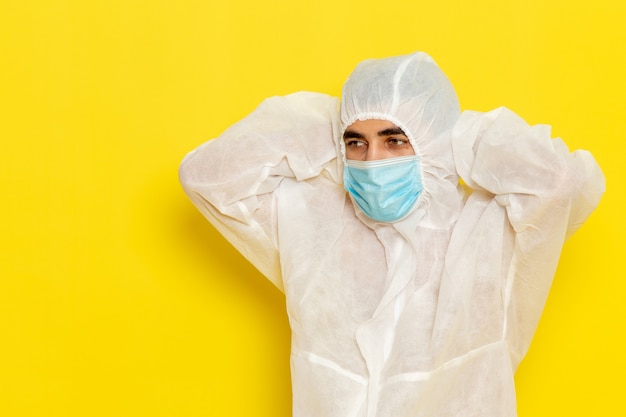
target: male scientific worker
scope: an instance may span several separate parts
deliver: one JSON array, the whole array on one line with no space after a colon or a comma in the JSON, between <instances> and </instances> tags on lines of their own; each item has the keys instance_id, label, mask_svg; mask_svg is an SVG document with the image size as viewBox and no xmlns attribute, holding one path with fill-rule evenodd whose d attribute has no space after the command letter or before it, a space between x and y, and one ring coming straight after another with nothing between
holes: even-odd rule
<instances>
[{"instance_id":1,"label":"male scientific worker","mask_svg":"<svg viewBox=\"0 0 626 417\"><path fill-rule=\"evenodd\" d=\"M252 114L186 156L179 171L185 191L203 214L250 261L285 294L292 335L293 416L298 417L515 417L514 371L527 350L545 302L564 241L594 210L604 189L604 177L591 155L585 151L570 153L561 139L551 139L549 126L530 126L505 107L486 113L460 112L455 90L431 58L423 53L361 62L345 83L341 100L322 94L304 92L265 100Z\"/></svg>"}]
</instances>

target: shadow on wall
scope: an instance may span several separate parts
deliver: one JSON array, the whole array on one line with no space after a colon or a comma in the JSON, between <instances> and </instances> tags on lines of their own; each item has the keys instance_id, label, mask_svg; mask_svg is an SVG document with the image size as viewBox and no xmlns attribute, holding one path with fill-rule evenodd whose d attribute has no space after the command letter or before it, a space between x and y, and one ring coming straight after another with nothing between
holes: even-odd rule
<instances>
[{"instance_id":1,"label":"shadow on wall","mask_svg":"<svg viewBox=\"0 0 626 417\"><path fill-rule=\"evenodd\" d=\"M211 292L222 291L247 299L254 299L254 304L260 304L285 320L285 303L283 294L255 268L236 250L226 240L202 215L187 198L178 182L176 171L166 170L159 175L153 176L148 184L136 193L132 206L130 239L133 249L147 268L159 275L169 274L169 279L201 279L205 284L199 286Z\"/></svg>"}]
</instances>

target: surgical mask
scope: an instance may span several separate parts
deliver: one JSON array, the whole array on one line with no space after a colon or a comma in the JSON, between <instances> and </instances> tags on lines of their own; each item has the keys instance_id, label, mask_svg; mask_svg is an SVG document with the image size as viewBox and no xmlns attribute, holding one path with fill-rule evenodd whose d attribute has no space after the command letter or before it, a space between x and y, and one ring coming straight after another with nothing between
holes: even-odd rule
<instances>
[{"instance_id":1,"label":"surgical mask","mask_svg":"<svg viewBox=\"0 0 626 417\"><path fill-rule=\"evenodd\" d=\"M408 215L416 203L423 188L421 181L421 173L419 157L415 155L371 161L346 160L344 171L344 187L352 196L359 207L368 217L381 222L393 222L399 220Z\"/></svg>"}]
</instances>

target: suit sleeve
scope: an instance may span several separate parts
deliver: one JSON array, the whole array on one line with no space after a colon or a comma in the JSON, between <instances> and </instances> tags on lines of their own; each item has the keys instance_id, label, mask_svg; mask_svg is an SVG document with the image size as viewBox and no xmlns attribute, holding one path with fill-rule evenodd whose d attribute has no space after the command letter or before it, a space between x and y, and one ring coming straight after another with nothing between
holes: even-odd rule
<instances>
[{"instance_id":1,"label":"suit sleeve","mask_svg":"<svg viewBox=\"0 0 626 417\"><path fill-rule=\"evenodd\" d=\"M506 108L500 108L488 113L464 112L454 131L453 146L458 174L470 188L485 190L495 195L499 203L506 207L509 220L516 232L539 228L548 219L556 215L567 218L566 232L568 236L581 226L597 205L605 189L604 176L591 154L583 149L571 153L560 138L550 138L550 128L546 125L530 126L518 116Z\"/></svg>"},{"instance_id":2,"label":"suit sleeve","mask_svg":"<svg viewBox=\"0 0 626 417\"><path fill-rule=\"evenodd\" d=\"M283 285L280 266L276 218L276 200L280 194L280 184L286 177L300 182L323 174L340 182L337 161L338 99L321 94L303 92L281 97L274 97L266 100L251 114L230 128L219 137L204 143L185 157L179 169L179 177L184 190L194 204L227 240L234 246L262 273L282 291Z\"/></svg>"},{"instance_id":3,"label":"suit sleeve","mask_svg":"<svg viewBox=\"0 0 626 417\"><path fill-rule=\"evenodd\" d=\"M506 234L511 240L503 264L502 300L505 311L505 335L518 359L525 354L544 306L565 240L581 226L598 204L605 189L605 179L597 163L589 152L582 150L571 152L560 138L552 139L549 127L544 125L531 126L505 107L487 113L467 112L462 115L453 131L453 149L455 164L459 175L468 186L484 195L490 195L502 207L509 225Z\"/></svg>"}]
</instances>

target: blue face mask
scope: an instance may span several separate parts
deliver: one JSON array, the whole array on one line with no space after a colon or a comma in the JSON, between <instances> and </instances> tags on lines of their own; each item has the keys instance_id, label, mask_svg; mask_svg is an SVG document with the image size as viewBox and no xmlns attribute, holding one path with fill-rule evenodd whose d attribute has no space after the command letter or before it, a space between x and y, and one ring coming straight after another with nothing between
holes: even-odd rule
<instances>
[{"instance_id":1,"label":"blue face mask","mask_svg":"<svg viewBox=\"0 0 626 417\"><path fill-rule=\"evenodd\" d=\"M358 206L368 217L381 222L393 222L401 219L409 213L416 203L423 188L421 181L421 174L419 157L415 155L371 161L346 160L344 171L344 187L353 197Z\"/></svg>"}]
</instances>

